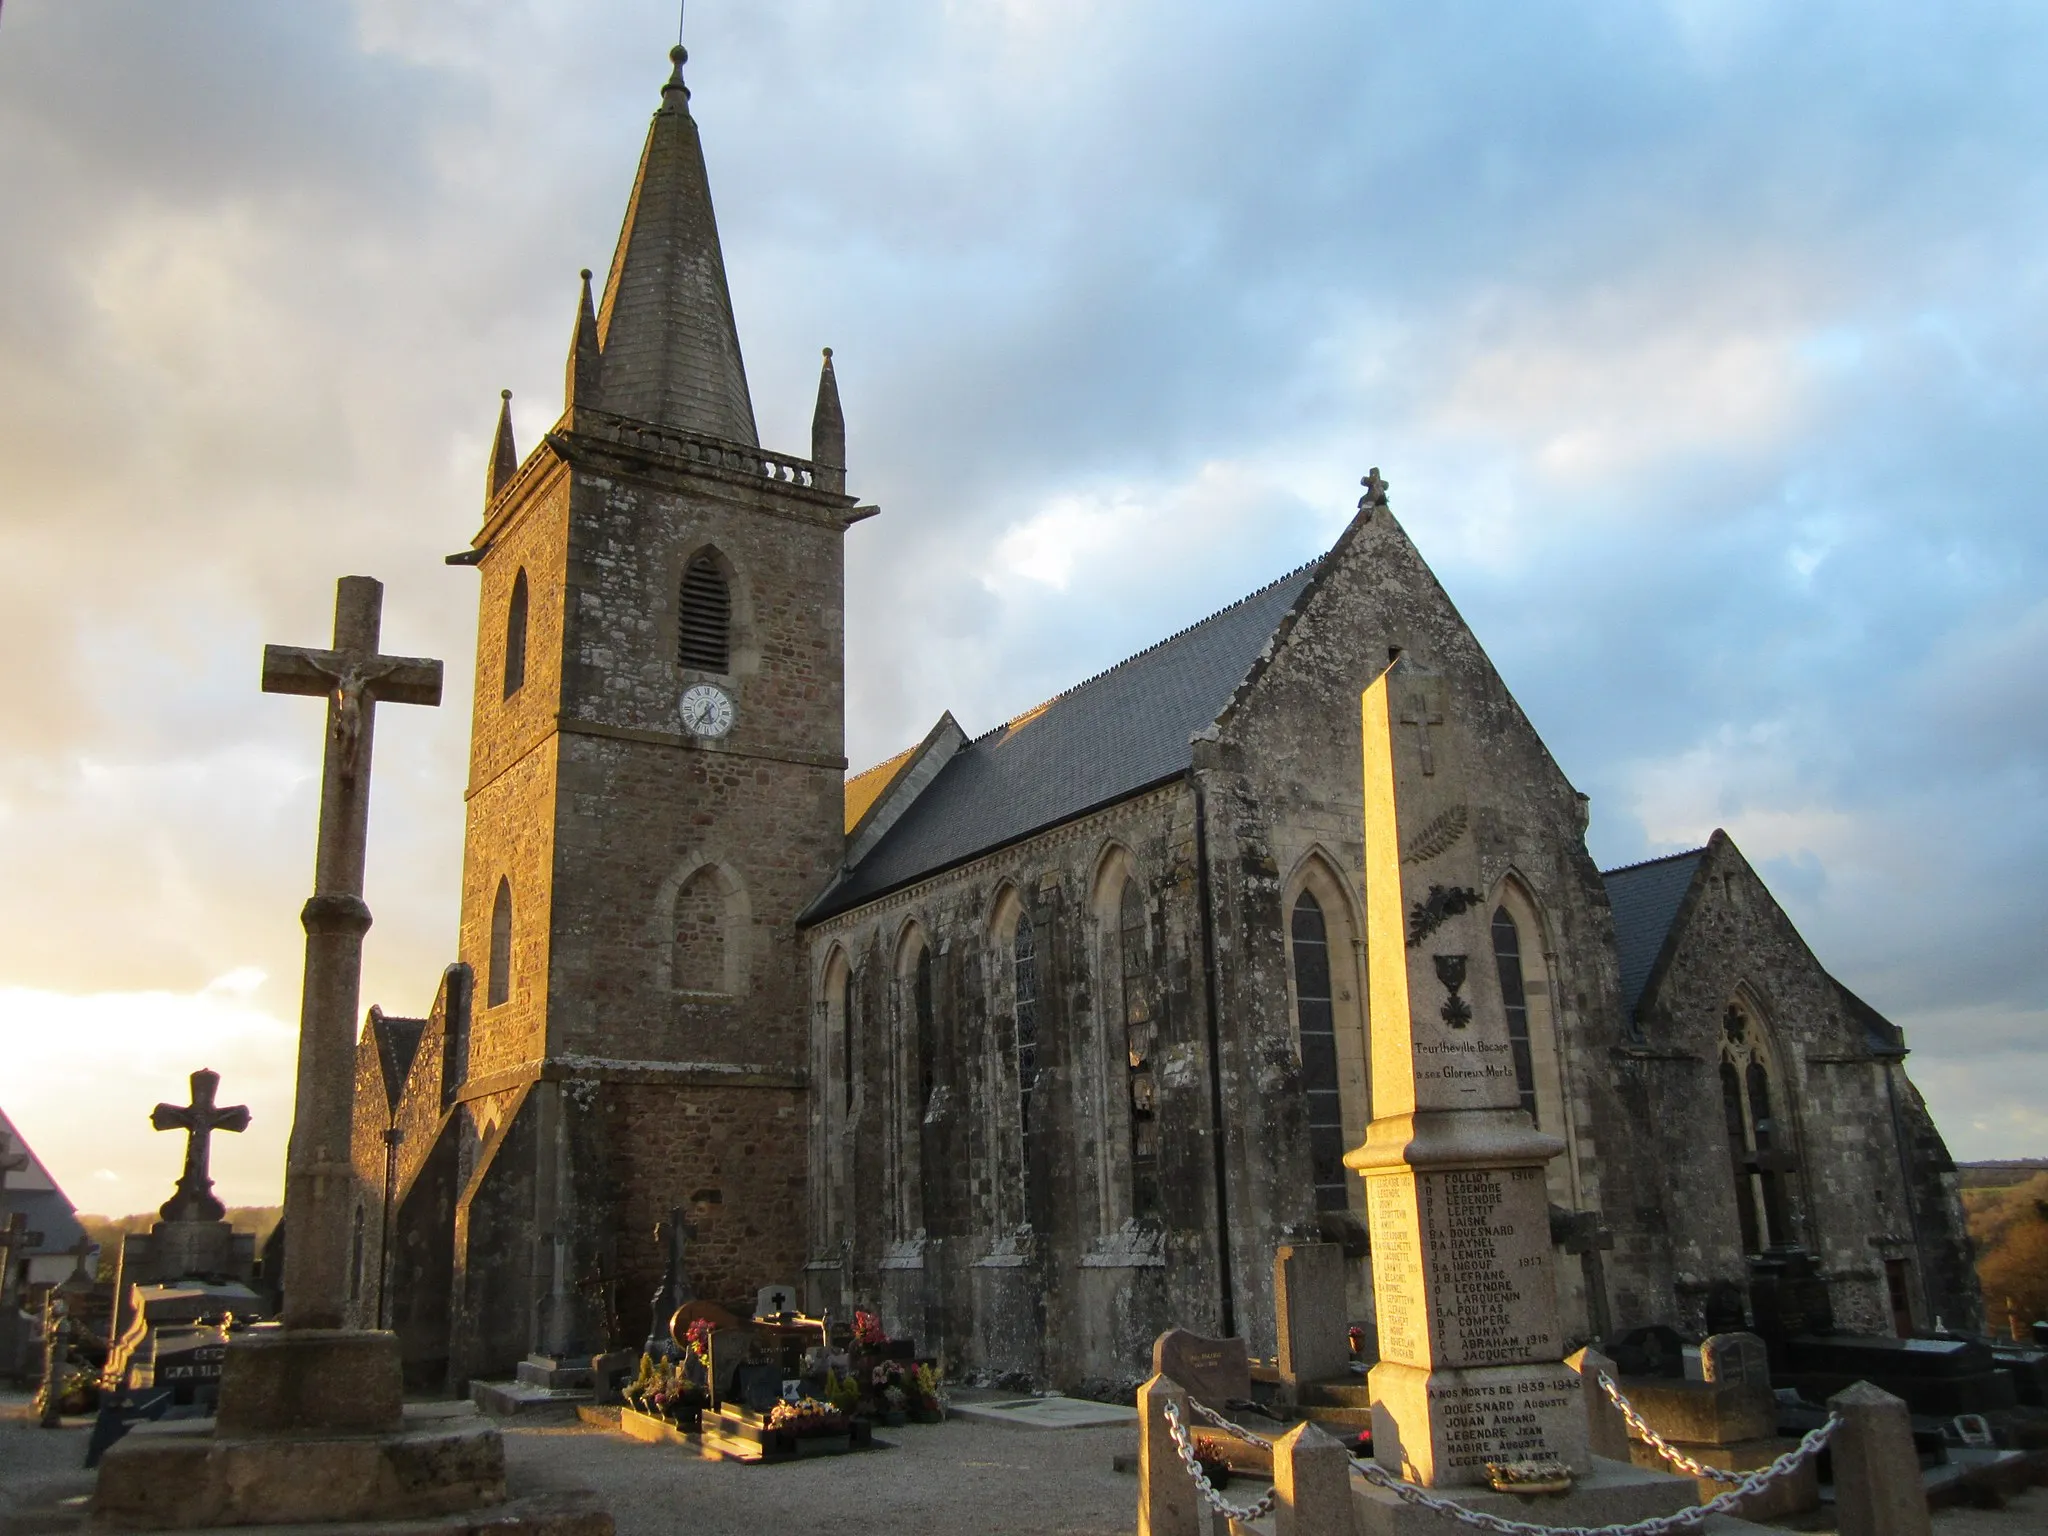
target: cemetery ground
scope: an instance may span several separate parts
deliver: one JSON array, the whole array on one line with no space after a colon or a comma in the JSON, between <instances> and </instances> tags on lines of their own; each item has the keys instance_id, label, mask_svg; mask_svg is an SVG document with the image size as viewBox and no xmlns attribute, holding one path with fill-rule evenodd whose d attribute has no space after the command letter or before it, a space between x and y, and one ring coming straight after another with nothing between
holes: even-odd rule
<instances>
[{"instance_id":1,"label":"cemetery ground","mask_svg":"<svg viewBox=\"0 0 2048 1536\"><path fill-rule=\"evenodd\" d=\"M1136 1427L1040 1430L954 1419L881 1431L890 1449L765 1466L705 1461L674 1447L646 1445L583 1423L506 1423L504 1434L509 1489L514 1495L541 1486L580 1486L598 1491L614 1515L619 1536L672 1536L679 1527L709 1533L809 1531L828 1536L934 1536L940 1533L1059 1533L1063 1536L1125 1536L1134 1528L1138 1479L1112 1469L1113 1457L1136 1452ZM39 1430L28 1418L28 1394L0 1390L0 1536L51 1536L80 1527L83 1511L62 1501L91 1493L95 1479L80 1466L88 1432L84 1419L57 1430Z\"/></svg>"},{"instance_id":2,"label":"cemetery ground","mask_svg":"<svg viewBox=\"0 0 2048 1536\"><path fill-rule=\"evenodd\" d=\"M1136 1427L1036 1430L956 1419L884 1431L891 1449L762 1467L701 1460L667 1447L644 1445L584 1423L512 1423L504 1431L511 1491L575 1484L599 1490L615 1515L619 1536L669 1536L680 1527L726 1536L805 1529L833 1536L935 1536L939 1533L1055 1533L1059 1536L1127 1536L1134 1528L1137 1479L1112 1469L1113 1459L1135 1451ZM48 1431L32 1423L27 1392L0 1389L0 1536L62 1536L85 1522L77 1500L90 1494L95 1479L80 1466L88 1429L82 1418ZM2037 1536L2048 1529L2048 1486L2016 1493L2002 1508L1949 1507L1934 1512L1934 1536ZM1832 1528L1825 1512L1785 1524L1787 1530L1824 1531Z\"/></svg>"}]
</instances>

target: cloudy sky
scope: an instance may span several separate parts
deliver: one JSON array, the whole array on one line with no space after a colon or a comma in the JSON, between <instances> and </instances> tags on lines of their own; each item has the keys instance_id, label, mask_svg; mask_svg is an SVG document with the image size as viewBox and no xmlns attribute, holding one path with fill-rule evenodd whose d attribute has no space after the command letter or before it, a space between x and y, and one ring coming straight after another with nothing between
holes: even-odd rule
<instances>
[{"instance_id":1,"label":"cloudy sky","mask_svg":"<svg viewBox=\"0 0 2048 1536\"><path fill-rule=\"evenodd\" d=\"M849 536L850 752L860 767L915 739L944 707L978 731L1319 553L1346 521L1368 465L1572 778L1593 797L1592 850L1608 866L1733 834L1835 973L1909 1030L1913 1068L1959 1156L2047 1154L2048 536L2048 12L2034 4L1593 0L1536 5L1184 0L698 0L688 20L694 91L764 443L803 453L819 345L836 348L856 490L886 510ZM475 574L440 563L474 533L498 389L510 386L522 449L557 412L579 266L605 267L676 24L673 2L5 0L0 30L0 1099L82 1208L139 1211L165 1198L178 1155L145 1114L203 1064L257 1120L215 1154L224 1196L267 1201L281 1182L321 706L256 691L261 643L324 641L338 574L386 581L385 648L449 660L445 706L380 713L364 1002L420 1012L454 946Z\"/></svg>"}]
</instances>

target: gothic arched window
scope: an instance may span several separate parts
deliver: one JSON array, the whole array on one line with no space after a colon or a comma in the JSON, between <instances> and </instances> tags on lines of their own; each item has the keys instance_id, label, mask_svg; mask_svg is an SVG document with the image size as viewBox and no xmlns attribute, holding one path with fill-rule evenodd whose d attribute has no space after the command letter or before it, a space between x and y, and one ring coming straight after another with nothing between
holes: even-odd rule
<instances>
[{"instance_id":1,"label":"gothic arched window","mask_svg":"<svg viewBox=\"0 0 2048 1536\"><path fill-rule=\"evenodd\" d=\"M508 1002L511 989L512 951L512 898L508 878L501 877L494 900L491 919L487 987L487 1006L497 1006Z\"/></svg>"},{"instance_id":2,"label":"gothic arched window","mask_svg":"<svg viewBox=\"0 0 2048 1536\"><path fill-rule=\"evenodd\" d=\"M1157 1216L1160 1203L1157 1092L1154 1064L1158 1031L1149 995L1150 974L1145 907L1135 879L1125 879L1119 901L1119 942L1124 1042L1126 1046L1131 1179L1131 1214L1142 1219Z\"/></svg>"},{"instance_id":3,"label":"gothic arched window","mask_svg":"<svg viewBox=\"0 0 2048 1536\"><path fill-rule=\"evenodd\" d=\"M1504 905L1493 915L1491 932L1521 1108L1531 1115L1532 1123L1538 1123L1537 1095L1527 996L1525 990L1518 928Z\"/></svg>"},{"instance_id":4,"label":"gothic arched window","mask_svg":"<svg viewBox=\"0 0 2048 1536\"><path fill-rule=\"evenodd\" d=\"M1309 1140L1315 1209L1344 1210L1349 1196L1343 1161L1344 1131L1327 930L1322 906L1310 892L1304 890L1293 905L1291 927L1297 1022L1304 1091L1307 1099Z\"/></svg>"},{"instance_id":5,"label":"gothic arched window","mask_svg":"<svg viewBox=\"0 0 2048 1536\"><path fill-rule=\"evenodd\" d=\"M844 1106L850 1110L853 1101L855 1081L854 1008L855 995L852 971L850 965L842 971L839 980L839 1003L841 1023L841 1040Z\"/></svg>"},{"instance_id":6,"label":"gothic arched window","mask_svg":"<svg viewBox=\"0 0 2048 1536\"><path fill-rule=\"evenodd\" d=\"M1034 930L1028 914L1020 911L1016 921L1012 942L1012 953L1017 1070L1021 1127L1027 1138L1031 1131L1031 1104L1036 1075L1037 1019L1038 984Z\"/></svg>"},{"instance_id":7,"label":"gothic arched window","mask_svg":"<svg viewBox=\"0 0 2048 1536\"><path fill-rule=\"evenodd\" d=\"M722 673L729 671L730 662L732 605L729 584L716 556L707 550L694 556L686 569L681 584L678 614L678 662L683 667Z\"/></svg>"},{"instance_id":8,"label":"gothic arched window","mask_svg":"<svg viewBox=\"0 0 2048 1536\"><path fill-rule=\"evenodd\" d=\"M523 686L526 670L528 623L528 586L526 574L523 568L516 573L506 611L503 684L502 697L509 698Z\"/></svg>"},{"instance_id":9,"label":"gothic arched window","mask_svg":"<svg viewBox=\"0 0 2048 1536\"><path fill-rule=\"evenodd\" d=\"M920 947L913 974L913 1004L918 1098L916 1108L920 1116L929 1106L936 1084L936 1034L934 1012L932 952L928 944Z\"/></svg>"},{"instance_id":10,"label":"gothic arched window","mask_svg":"<svg viewBox=\"0 0 2048 1536\"><path fill-rule=\"evenodd\" d=\"M1796 1167L1793 1128L1775 1115L1766 1031L1744 1006L1736 1003L1725 1011L1719 1072L1739 1224L1745 1253L1796 1242L1788 1175Z\"/></svg>"},{"instance_id":11,"label":"gothic arched window","mask_svg":"<svg viewBox=\"0 0 2048 1536\"><path fill-rule=\"evenodd\" d=\"M1728 1142L1743 1252L1750 1253L1760 1252L1759 1225L1748 1167L1748 1151L1740 1075L1732 1062L1723 1059L1719 1069L1725 1128Z\"/></svg>"}]
</instances>

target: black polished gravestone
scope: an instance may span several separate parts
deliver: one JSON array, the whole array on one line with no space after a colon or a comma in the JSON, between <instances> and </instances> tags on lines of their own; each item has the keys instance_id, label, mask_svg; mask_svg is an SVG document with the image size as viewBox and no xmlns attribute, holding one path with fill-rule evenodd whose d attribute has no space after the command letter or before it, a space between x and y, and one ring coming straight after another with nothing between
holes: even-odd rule
<instances>
[{"instance_id":1,"label":"black polished gravestone","mask_svg":"<svg viewBox=\"0 0 2048 1536\"><path fill-rule=\"evenodd\" d=\"M1861 1380L1904 1400L1915 1415L1949 1418L1959 1414L1996 1412L2013 1408L2018 1400L2013 1376L2000 1367L1990 1347L1978 1340L1951 1337L1898 1339L1888 1337L1839 1334L1825 1337L1798 1337L1784 1340L1785 1368L1772 1371L1774 1385L1795 1387L1809 1402L1823 1402Z\"/></svg>"}]
</instances>

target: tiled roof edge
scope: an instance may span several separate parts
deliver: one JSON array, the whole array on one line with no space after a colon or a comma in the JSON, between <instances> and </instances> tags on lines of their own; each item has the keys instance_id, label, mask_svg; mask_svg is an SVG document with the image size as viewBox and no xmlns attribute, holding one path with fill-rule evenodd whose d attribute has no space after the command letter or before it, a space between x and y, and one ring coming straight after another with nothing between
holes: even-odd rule
<instances>
[{"instance_id":1,"label":"tiled roof edge","mask_svg":"<svg viewBox=\"0 0 2048 1536\"><path fill-rule=\"evenodd\" d=\"M1703 844L1697 847L1659 856L1600 871L1603 879L1665 862L1699 855L1705 852L1709 845Z\"/></svg>"}]
</instances>

